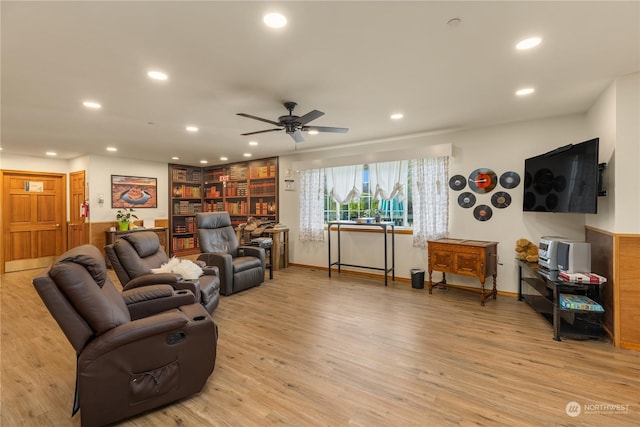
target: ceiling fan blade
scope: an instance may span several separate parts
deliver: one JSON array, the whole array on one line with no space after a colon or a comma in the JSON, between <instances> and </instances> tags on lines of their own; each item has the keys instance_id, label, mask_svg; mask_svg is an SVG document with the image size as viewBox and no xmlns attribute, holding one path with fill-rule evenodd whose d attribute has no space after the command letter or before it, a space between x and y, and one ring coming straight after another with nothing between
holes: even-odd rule
<instances>
[{"instance_id":1,"label":"ceiling fan blade","mask_svg":"<svg viewBox=\"0 0 640 427\"><path fill-rule=\"evenodd\" d=\"M347 128L334 127L316 126L305 126L301 129L304 131L308 131L315 130L319 132L323 132L342 133L347 133L349 129Z\"/></svg>"},{"instance_id":2,"label":"ceiling fan blade","mask_svg":"<svg viewBox=\"0 0 640 427\"><path fill-rule=\"evenodd\" d=\"M246 133L240 134L243 136L252 135L256 134L269 132L278 131L282 130L282 128L278 128L274 129L270 129L258 131Z\"/></svg>"},{"instance_id":3,"label":"ceiling fan blade","mask_svg":"<svg viewBox=\"0 0 640 427\"><path fill-rule=\"evenodd\" d=\"M261 121L272 124L278 126L280 126L280 123L267 119L251 115L244 113L237 113L237 115L253 119Z\"/></svg>"},{"instance_id":4,"label":"ceiling fan blade","mask_svg":"<svg viewBox=\"0 0 640 427\"><path fill-rule=\"evenodd\" d=\"M324 115L326 113L316 110L314 110L300 117L296 121L303 125Z\"/></svg>"},{"instance_id":5,"label":"ceiling fan blade","mask_svg":"<svg viewBox=\"0 0 640 427\"><path fill-rule=\"evenodd\" d=\"M304 140L304 139L300 130L296 130L292 133L289 133L295 141L297 143L303 142Z\"/></svg>"}]
</instances>

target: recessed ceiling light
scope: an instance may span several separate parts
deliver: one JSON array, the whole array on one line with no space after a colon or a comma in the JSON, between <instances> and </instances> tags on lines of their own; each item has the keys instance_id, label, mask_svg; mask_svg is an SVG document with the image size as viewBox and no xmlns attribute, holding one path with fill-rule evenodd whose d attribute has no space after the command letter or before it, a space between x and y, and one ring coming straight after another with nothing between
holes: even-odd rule
<instances>
[{"instance_id":1,"label":"recessed ceiling light","mask_svg":"<svg viewBox=\"0 0 640 427\"><path fill-rule=\"evenodd\" d=\"M157 80L164 81L168 79L168 75L165 73L157 70L147 71L147 76L152 79Z\"/></svg>"},{"instance_id":2,"label":"recessed ceiling light","mask_svg":"<svg viewBox=\"0 0 640 427\"><path fill-rule=\"evenodd\" d=\"M57 156L57 153L55 152L50 151L45 153L47 156Z\"/></svg>"},{"instance_id":3,"label":"recessed ceiling light","mask_svg":"<svg viewBox=\"0 0 640 427\"><path fill-rule=\"evenodd\" d=\"M116 152L118 151L116 147L106 147L106 150L112 152Z\"/></svg>"},{"instance_id":4,"label":"recessed ceiling light","mask_svg":"<svg viewBox=\"0 0 640 427\"><path fill-rule=\"evenodd\" d=\"M209 162L206 160L200 160L200 163L202 164L206 164Z\"/></svg>"},{"instance_id":5,"label":"recessed ceiling light","mask_svg":"<svg viewBox=\"0 0 640 427\"><path fill-rule=\"evenodd\" d=\"M522 88L524 89L520 89L515 92L517 96L523 96L531 94L535 92L535 89L533 88Z\"/></svg>"},{"instance_id":6,"label":"recessed ceiling light","mask_svg":"<svg viewBox=\"0 0 640 427\"><path fill-rule=\"evenodd\" d=\"M179 157L175 156L171 157L172 160L179 160Z\"/></svg>"},{"instance_id":7,"label":"recessed ceiling light","mask_svg":"<svg viewBox=\"0 0 640 427\"><path fill-rule=\"evenodd\" d=\"M246 157L251 157L251 153L244 153L243 156Z\"/></svg>"},{"instance_id":8,"label":"recessed ceiling light","mask_svg":"<svg viewBox=\"0 0 640 427\"><path fill-rule=\"evenodd\" d=\"M258 142L256 141L250 141L248 144L251 146L257 146L258 144Z\"/></svg>"},{"instance_id":9,"label":"recessed ceiling light","mask_svg":"<svg viewBox=\"0 0 640 427\"><path fill-rule=\"evenodd\" d=\"M219 159L222 161L227 161L228 159L227 157L223 156L222 155Z\"/></svg>"},{"instance_id":10,"label":"recessed ceiling light","mask_svg":"<svg viewBox=\"0 0 640 427\"><path fill-rule=\"evenodd\" d=\"M94 109L98 109L102 108L102 105L99 103L92 101L84 101L83 104L86 108Z\"/></svg>"},{"instance_id":11,"label":"recessed ceiling light","mask_svg":"<svg viewBox=\"0 0 640 427\"><path fill-rule=\"evenodd\" d=\"M542 39L539 37L532 37L523 40L517 43L516 48L516 49L520 50L524 50L532 48L539 45L540 44Z\"/></svg>"},{"instance_id":12,"label":"recessed ceiling light","mask_svg":"<svg viewBox=\"0 0 640 427\"><path fill-rule=\"evenodd\" d=\"M263 21L268 27L273 28L282 28L287 24L287 20L285 16L279 13L269 13L263 16Z\"/></svg>"},{"instance_id":13,"label":"recessed ceiling light","mask_svg":"<svg viewBox=\"0 0 640 427\"><path fill-rule=\"evenodd\" d=\"M401 113L393 113L395 114L391 114L390 118L394 120L398 120L403 118L405 116Z\"/></svg>"},{"instance_id":14,"label":"recessed ceiling light","mask_svg":"<svg viewBox=\"0 0 640 427\"><path fill-rule=\"evenodd\" d=\"M308 131L308 134L311 135L318 135L319 133L320 132L316 129L312 129Z\"/></svg>"},{"instance_id":15,"label":"recessed ceiling light","mask_svg":"<svg viewBox=\"0 0 640 427\"><path fill-rule=\"evenodd\" d=\"M186 131L193 133L198 132L199 130L199 128L195 126L186 126Z\"/></svg>"}]
</instances>

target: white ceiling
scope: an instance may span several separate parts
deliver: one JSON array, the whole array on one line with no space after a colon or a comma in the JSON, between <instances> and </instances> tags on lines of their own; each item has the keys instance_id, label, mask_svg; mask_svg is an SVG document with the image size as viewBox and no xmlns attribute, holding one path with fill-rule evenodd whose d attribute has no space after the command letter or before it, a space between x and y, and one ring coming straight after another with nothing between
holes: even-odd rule
<instances>
[{"instance_id":1,"label":"white ceiling","mask_svg":"<svg viewBox=\"0 0 640 427\"><path fill-rule=\"evenodd\" d=\"M257 158L320 148L337 149L350 144L452 128L463 128L584 112L616 77L640 70L640 2L402 2L312 1L280 2L141 2L1 2L1 145L4 153L41 156L50 149L63 159L91 154L197 165L202 158L215 165L224 154L230 162L243 160L242 153L250 152ZM274 120L287 113L281 102L289 100L298 102L297 116L318 108L326 114L310 124L351 128L347 134L322 133L297 144L283 131L246 137L239 134L273 127L268 124L235 115L242 112ZM276 10L286 15L290 25L277 31L263 26L262 14ZM528 51L515 51L515 43L534 34L543 38L541 46ZM170 75L168 82L151 81L145 76L148 69L161 69ZM89 111L80 104L89 97L102 103L101 111ZM514 96L515 89L533 85L536 94L523 98ZM198 125L201 132L189 135L183 128L188 124ZM402 121L390 121L389 115L399 110L406 115ZM460 18L459 26L446 25L451 18ZM106 153L105 146L117 146L118 153ZM259 141L259 147L248 147L249 140Z\"/></svg>"}]
</instances>

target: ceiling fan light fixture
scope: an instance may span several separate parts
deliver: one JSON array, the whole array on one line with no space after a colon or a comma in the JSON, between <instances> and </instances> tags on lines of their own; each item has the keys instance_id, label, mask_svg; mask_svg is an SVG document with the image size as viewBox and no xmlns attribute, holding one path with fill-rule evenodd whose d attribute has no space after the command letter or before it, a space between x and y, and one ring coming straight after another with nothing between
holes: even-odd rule
<instances>
[{"instance_id":1,"label":"ceiling fan light fixture","mask_svg":"<svg viewBox=\"0 0 640 427\"><path fill-rule=\"evenodd\" d=\"M345 133L349 130L347 128L320 126L307 126L308 123L324 115L322 111L313 110L301 116L294 115L293 112L297 104L291 100L283 103L289 114L281 116L276 121L245 113L237 113L237 115L268 123L278 127L274 128L244 133L240 135L245 136L270 132L283 131L294 139L296 143L303 142L302 132L314 131L321 132Z\"/></svg>"},{"instance_id":2,"label":"ceiling fan light fixture","mask_svg":"<svg viewBox=\"0 0 640 427\"><path fill-rule=\"evenodd\" d=\"M268 27L273 28L281 28L287 25L287 20L285 16L279 13L268 13L263 16L263 21Z\"/></svg>"},{"instance_id":3,"label":"ceiling fan light fixture","mask_svg":"<svg viewBox=\"0 0 640 427\"><path fill-rule=\"evenodd\" d=\"M308 131L308 134L311 135L318 135L319 133L319 131L315 129L312 129Z\"/></svg>"}]
</instances>

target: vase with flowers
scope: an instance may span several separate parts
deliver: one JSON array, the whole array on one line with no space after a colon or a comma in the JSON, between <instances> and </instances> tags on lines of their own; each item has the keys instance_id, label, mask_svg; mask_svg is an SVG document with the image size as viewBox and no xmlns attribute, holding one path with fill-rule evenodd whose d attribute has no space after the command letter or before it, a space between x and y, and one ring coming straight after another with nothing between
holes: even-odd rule
<instances>
[{"instance_id":1,"label":"vase with flowers","mask_svg":"<svg viewBox=\"0 0 640 427\"><path fill-rule=\"evenodd\" d=\"M116 218L118 222L119 230L124 231L129 230L132 219L138 219L137 215L134 213L134 209L125 207L118 210L116 214Z\"/></svg>"}]
</instances>

